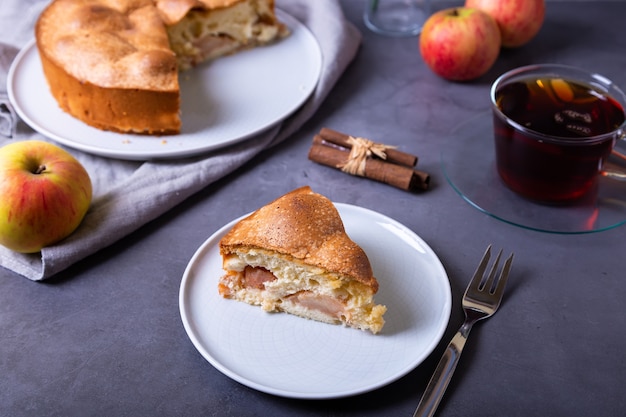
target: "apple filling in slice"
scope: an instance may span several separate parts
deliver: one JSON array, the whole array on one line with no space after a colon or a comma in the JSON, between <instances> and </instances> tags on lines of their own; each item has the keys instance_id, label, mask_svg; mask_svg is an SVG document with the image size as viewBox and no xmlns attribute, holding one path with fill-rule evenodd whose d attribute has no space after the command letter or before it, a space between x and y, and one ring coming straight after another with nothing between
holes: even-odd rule
<instances>
[{"instance_id":1,"label":"apple filling in slice","mask_svg":"<svg viewBox=\"0 0 626 417\"><path fill-rule=\"evenodd\" d=\"M320 268L306 265L288 257L257 250L252 252L231 254L225 259L224 266L226 273L220 280L218 287L219 292L223 297L236 299L254 305L259 305L267 312L283 312L331 324L345 324L353 327L365 328L358 323L374 323L370 329L373 333L378 332L384 323L382 316L387 308L383 306L374 304L372 289L361 283L326 271Z\"/></svg>"}]
</instances>

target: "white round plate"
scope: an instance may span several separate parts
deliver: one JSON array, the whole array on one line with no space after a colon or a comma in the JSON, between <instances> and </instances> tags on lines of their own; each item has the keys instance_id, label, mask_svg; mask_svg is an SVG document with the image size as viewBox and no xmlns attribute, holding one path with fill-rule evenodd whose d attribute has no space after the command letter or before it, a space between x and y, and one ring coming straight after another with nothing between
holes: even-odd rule
<instances>
[{"instance_id":1,"label":"white round plate","mask_svg":"<svg viewBox=\"0 0 626 417\"><path fill-rule=\"evenodd\" d=\"M451 309L451 291L447 275L437 256L425 242L407 227L381 214L360 207L337 203L337 207L350 237L366 251L381 288L375 297L376 302L387 306L386 323L380 334L308 320L284 313L266 313L259 307L220 297L217 290L218 280L224 273L218 247L219 241L240 219L234 220L213 234L195 253L183 275L179 297L180 312L185 329L193 344L206 360L225 375L251 388L278 396L307 399L323 399L343 397L370 391L395 381L415 368L430 354L439 342L447 326Z\"/></svg>"},{"instance_id":2,"label":"white round plate","mask_svg":"<svg viewBox=\"0 0 626 417\"><path fill-rule=\"evenodd\" d=\"M316 39L303 24L284 12L277 10L278 18L290 28L292 34L274 44L245 51L201 65L180 75L182 127L181 134L161 137L107 132L89 126L61 110L50 93L44 76L35 42L31 42L20 51L9 71L7 85L9 98L20 117L36 131L62 144L93 154L120 159L141 160L188 157L205 153L246 139L275 125L300 107L316 87L321 72L322 54Z\"/></svg>"}]
</instances>

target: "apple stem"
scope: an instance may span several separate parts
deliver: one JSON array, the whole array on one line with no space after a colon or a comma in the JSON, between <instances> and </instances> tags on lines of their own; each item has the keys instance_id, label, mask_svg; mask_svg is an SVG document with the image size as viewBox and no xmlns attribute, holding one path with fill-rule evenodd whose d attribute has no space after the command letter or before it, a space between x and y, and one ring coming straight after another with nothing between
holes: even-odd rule
<instances>
[{"instance_id":1,"label":"apple stem","mask_svg":"<svg viewBox=\"0 0 626 417\"><path fill-rule=\"evenodd\" d=\"M34 172L34 174L39 174L43 173L46 169L46 165L42 164L37 167L37 168Z\"/></svg>"}]
</instances>

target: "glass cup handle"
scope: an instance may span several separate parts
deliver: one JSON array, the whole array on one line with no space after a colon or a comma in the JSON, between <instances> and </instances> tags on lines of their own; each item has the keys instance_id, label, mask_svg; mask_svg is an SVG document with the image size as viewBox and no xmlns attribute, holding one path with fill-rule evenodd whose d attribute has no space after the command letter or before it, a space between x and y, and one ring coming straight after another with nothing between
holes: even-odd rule
<instances>
[{"instance_id":1,"label":"glass cup handle","mask_svg":"<svg viewBox=\"0 0 626 417\"><path fill-rule=\"evenodd\" d=\"M624 141L626 144L626 131L621 130L618 136L617 140L616 145L611 152L610 158L607 162L603 168L601 172L602 175L609 178L621 181L626 181L626 154L623 153L617 150L617 145L620 141Z\"/></svg>"}]
</instances>

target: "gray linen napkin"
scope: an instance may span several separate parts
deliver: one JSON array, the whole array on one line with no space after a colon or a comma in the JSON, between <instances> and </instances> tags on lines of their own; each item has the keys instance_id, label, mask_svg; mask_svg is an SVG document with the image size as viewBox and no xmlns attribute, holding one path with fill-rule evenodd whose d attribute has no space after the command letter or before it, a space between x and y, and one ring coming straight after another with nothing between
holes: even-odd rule
<instances>
[{"instance_id":1,"label":"gray linen napkin","mask_svg":"<svg viewBox=\"0 0 626 417\"><path fill-rule=\"evenodd\" d=\"M204 156L184 159L144 162L113 160L66 148L84 164L94 182L94 196L91 208L77 230L69 237L54 246L46 247L38 254L19 254L0 246L0 265L32 280L44 280L82 259L113 243L169 210L193 194L240 167L260 152L285 140L313 115L357 52L362 36L353 25L346 21L337 0L277 0L277 6L306 25L319 42L323 57L323 66L320 80L312 95L299 110L277 126L254 138ZM48 1L34 0L4 0L0 13L0 39L12 45L0 43L0 94L6 92L6 75L11 61L19 48L32 37L32 28L37 15ZM20 121L10 131L13 138L0 135L0 145L19 140L36 139L47 140ZM11 120L10 103L0 95L0 108L5 105L3 120Z\"/></svg>"}]
</instances>

